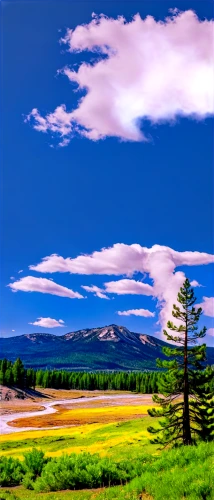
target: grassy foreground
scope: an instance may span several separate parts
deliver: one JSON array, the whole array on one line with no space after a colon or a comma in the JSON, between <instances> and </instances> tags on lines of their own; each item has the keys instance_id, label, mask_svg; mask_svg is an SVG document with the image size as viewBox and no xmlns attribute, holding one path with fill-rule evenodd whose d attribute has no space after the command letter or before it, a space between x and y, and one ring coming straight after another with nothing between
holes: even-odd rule
<instances>
[{"instance_id":1,"label":"grassy foreground","mask_svg":"<svg viewBox=\"0 0 214 500\"><path fill-rule=\"evenodd\" d=\"M69 500L137 500L141 499L150 500L183 500L187 498L190 500L214 500L213 492L214 476L213 471L214 443L207 444L203 443L195 447L185 447L163 452L158 456L145 455L143 459L143 470L141 475L133 480L129 483L123 486L95 490L67 491L63 491L47 493L37 493L27 490L22 487L14 488L2 488L0 495L1 500Z\"/></svg>"},{"instance_id":2,"label":"grassy foreground","mask_svg":"<svg viewBox=\"0 0 214 500\"><path fill-rule=\"evenodd\" d=\"M44 429L13 433L0 436L0 447L2 456L23 460L24 454L35 447L42 450L47 457L57 460L65 454L79 454L87 452L93 455L97 453L102 457L106 457L118 464L124 461L130 464L134 472L130 477L135 478L126 484L112 487L74 491L63 488L59 491L39 492L27 489L23 486L11 487L4 487L0 489L0 500L162 500L214 500L213 486L214 480L212 469L214 454L214 444L200 444L196 447L187 447L159 452L155 446L150 444L147 428L151 423L151 417L145 415L148 406L148 402L141 409L136 405L112 407L86 408L72 410L65 408L50 417L56 419L53 423L64 424L68 421L72 421L73 425L58 429ZM79 426L74 424L78 421ZM38 420L34 423L38 425Z\"/></svg>"}]
</instances>

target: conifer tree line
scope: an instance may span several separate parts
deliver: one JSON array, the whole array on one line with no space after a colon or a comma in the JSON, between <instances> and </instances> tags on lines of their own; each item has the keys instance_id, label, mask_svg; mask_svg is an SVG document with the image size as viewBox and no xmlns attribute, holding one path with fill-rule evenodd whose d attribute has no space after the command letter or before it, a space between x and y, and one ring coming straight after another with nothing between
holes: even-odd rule
<instances>
[{"instance_id":1,"label":"conifer tree line","mask_svg":"<svg viewBox=\"0 0 214 500\"><path fill-rule=\"evenodd\" d=\"M153 393L158 392L158 383L162 373L154 372L95 372L92 373L88 372L84 372L52 371L46 371L38 370L36 373L36 385L47 388L49 387L58 389L59 388L68 389L91 390L114 390L131 391L145 393Z\"/></svg>"},{"instance_id":2,"label":"conifer tree line","mask_svg":"<svg viewBox=\"0 0 214 500\"><path fill-rule=\"evenodd\" d=\"M90 390L118 390L131 391L145 393L153 393L158 392L158 387L161 376L161 372L77 372L70 372L66 370L35 370L31 368L25 369L21 359L18 357L14 363L6 359L0 360L0 384L11 386L16 386L20 388L31 388L40 387L44 388L65 389Z\"/></svg>"},{"instance_id":3,"label":"conifer tree line","mask_svg":"<svg viewBox=\"0 0 214 500\"><path fill-rule=\"evenodd\" d=\"M164 373L160 371L152 372L70 372L66 370L35 370L31 368L25 369L21 359L19 358L13 363L6 359L0 360L0 384L11 386L16 386L23 389L39 387L43 388L66 389L89 390L120 390L136 392L146 394L152 394L160 392L164 377ZM209 389L214 390L214 378L209 381ZM212 367L207 367L205 371L213 373Z\"/></svg>"}]
</instances>

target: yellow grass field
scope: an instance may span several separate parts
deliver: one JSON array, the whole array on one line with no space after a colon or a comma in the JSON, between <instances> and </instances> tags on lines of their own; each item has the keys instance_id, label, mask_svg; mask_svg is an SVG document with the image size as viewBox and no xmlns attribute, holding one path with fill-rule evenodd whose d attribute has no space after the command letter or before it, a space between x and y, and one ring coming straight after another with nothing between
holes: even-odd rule
<instances>
[{"instance_id":1,"label":"yellow grass field","mask_svg":"<svg viewBox=\"0 0 214 500\"><path fill-rule=\"evenodd\" d=\"M39 447L49 456L58 456L64 453L77 453L85 451L92 453L98 453L103 456L108 454L109 455L120 457L127 453L127 447L130 447L130 451L133 455L139 451L139 447L145 447L145 452L150 450L151 445L149 444L147 428L151 422L151 418L147 415L147 409L153 405L144 404L138 405L135 403L128 405L127 402L123 405L106 406L87 408L82 408L68 409L63 406L56 413L48 415L34 417L22 418L16 421L15 425L20 427L29 426L41 427L41 430L32 430L13 433L13 427L11 427L11 434L0 435L0 447L2 455L17 457L22 458L24 453L34 447ZM50 429L42 429L42 427L53 427ZM63 428L53 428L56 426L63 426ZM156 448L153 447L151 451L155 452Z\"/></svg>"}]
</instances>

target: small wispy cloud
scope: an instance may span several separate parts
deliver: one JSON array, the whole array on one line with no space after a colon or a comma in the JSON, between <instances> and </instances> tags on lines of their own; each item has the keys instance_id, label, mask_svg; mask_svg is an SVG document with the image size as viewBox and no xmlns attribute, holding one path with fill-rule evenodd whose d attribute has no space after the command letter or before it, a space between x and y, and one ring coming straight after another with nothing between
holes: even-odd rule
<instances>
[{"instance_id":1,"label":"small wispy cloud","mask_svg":"<svg viewBox=\"0 0 214 500\"><path fill-rule=\"evenodd\" d=\"M121 316L132 316L130 315L145 317L153 317L155 316L155 312L152 312L146 309L130 309L132 310L118 311L117 310L117 314Z\"/></svg>"},{"instance_id":2,"label":"small wispy cloud","mask_svg":"<svg viewBox=\"0 0 214 500\"><path fill-rule=\"evenodd\" d=\"M192 282L190 283L192 287L202 287L204 286L197 281L198 280L192 280L194 281L190 281Z\"/></svg>"},{"instance_id":3,"label":"small wispy cloud","mask_svg":"<svg viewBox=\"0 0 214 500\"><path fill-rule=\"evenodd\" d=\"M61 319L57 320L49 317L46 318L42 317L38 317L36 321L28 323L31 325L39 326L45 328L66 327L65 326L64 321Z\"/></svg>"},{"instance_id":4,"label":"small wispy cloud","mask_svg":"<svg viewBox=\"0 0 214 500\"><path fill-rule=\"evenodd\" d=\"M102 293L106 291L94 285L88 286L86 286L82 285L82 288L88 292L95 294L93 295L102 299L108 299L109 301L109 297L104 293Z\"/></svg>"},{"instance_id":5,"label":"small wispy cloud","mask_svg":"<svg viewBox=\"0 0 214 500\"><path fill-rule=\"evenodd\" d=\"M59 144L59 145L63 146L67 145L70 140L66 136L70 135L73 127L71 121L72 113L67 113L65 105L62 105L57 107L53 113L50 113L44 118L40 115L38 110L35 107L30 114L25 117L25 122L29 122L32 118L35 122L34 129L41 132L45 132L49 131L53 133L57 133L62 139Z\"/></svg>"},{"instance_id":6,"label":"small wispy cloud","mask_svg":"<svg viewBox=\"0 0 214 500\"><path fill-rule=\"evenodd\" d=\"M120 295L143 295L152 296L155 294L154 289L151 285L138 281L131 279L122 279L120 280L108 282L105 283L105 290L109 293L114 293Z\"/></svg>"},{"instance_id":7,"label":"small wispy cloud","mask_svg":"<svg viewBox=\"0 0 214 500\"><path fill-rule=\"evenodd\" d=\"M22 273L24 271L22 269L18 271L18 274Z\"/></svg>"},{"instance_id":8,"label":"small wispy cloud","mask_svg":"<svg viewBox=\"0 0 214 500\"><path fill-rule=\"evenodd\" d=\"M75 298L80 299L85 298L81 294L70 289L66 287L60 285L51 280L44 278L38 278L30 276L22 278L18 281L9 284L8 287L10 287L13 292L21 291L26 292L39 292L41 293L55 295L63 297L67 297L73 299Z\"/></svg>"}]
</instances>

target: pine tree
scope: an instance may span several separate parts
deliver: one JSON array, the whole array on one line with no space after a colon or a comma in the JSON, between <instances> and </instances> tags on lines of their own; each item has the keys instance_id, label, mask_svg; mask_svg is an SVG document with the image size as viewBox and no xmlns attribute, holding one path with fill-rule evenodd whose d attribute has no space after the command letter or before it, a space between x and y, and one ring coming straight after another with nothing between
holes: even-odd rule
<instances>
[{"instance_id":1,"label":"pine tree","mask_svg":"<svg viewBox=\"0 0 214 500\"><path fill-rule=\"evenodd\" d=\"M13 372L13 376L14 384L18 386L19 387L23 387L24 383L24 377L25 373L24 366L20 358L17 358L13 365L12 372Z\"/></svg>"},{"instance_id":2,"label":"pine tree","mask_svg":"<svg viewBox=\"0 0 214 500\"><path fill-rule=\"evenodd\" d=\"M5 384L9 386L13 384L13 377L12 368L7 368L5 374Z\"/></svg>"},{"instance_id":3,"label":"pine tree","mask_svg":"<svg viewBox=\"0 0 214 500\"><path fill-rule=\"evenodd\" d=\"M214 437L214 404L212 384L213 380L213 371L208 369L207 369L202 373L199 372L195 374L193 381L194 392L195 396L194 400L192 400L191 405L194 410L194 420L196 424L195 432L202 440L207 441L212 441Z\"/></svg>"},{"instance_id":4,"label":"pine tree","mask_svg":"<svg viewBox=\"0 0 214 500\"><path fill-rule=\"evenodd\" d=\"M157 434L157 437L151 442L166 445L170 443L176 444L181 443L185 445L191 445L197 433L203 439L207 439L211 432L212 425L211 420L213 419L212 412L209 407L209 394L205 389L206 375L204 369L204 362L206 358L206 345L197 345L197 340L203 338L206 332L205 326L200 332L197 326L203 309L194 307L196 300L193 290L188 279L186 279L178 294L177 301L181 306L174 304L172 314L174 318L179 321L176 326L171 320L167 324L168 329L177 334L175 335L171 334L164 330L164 334L169 342L174 342L176 346L168 346L163 348L163 353L171 359L169 360L157 360L157 366L160 368L166 368L168 372L162 374L158 384L159 392L164 396L153 395L153 402L160 404L160 409L154 408L147 412L153 417L165 417L159 423L161 427L157 429L149 426L148 431L153 434Z\"/></svg>"}]
</instances>

